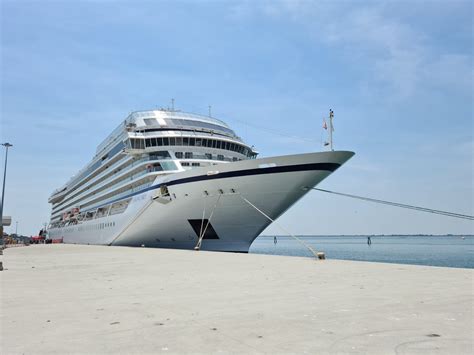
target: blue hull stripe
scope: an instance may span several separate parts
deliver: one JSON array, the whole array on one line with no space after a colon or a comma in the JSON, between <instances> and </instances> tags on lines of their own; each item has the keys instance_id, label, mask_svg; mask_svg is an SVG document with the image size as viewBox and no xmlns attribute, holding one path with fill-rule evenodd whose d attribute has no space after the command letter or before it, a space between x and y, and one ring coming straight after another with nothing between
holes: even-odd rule
<instances>
[{"instance_id":1,"label":"blue hull stripe","mask_svg":"<svg viewBox=\"0 0 474 355\"><path fill-rule=\"evenodd\" d=\"M280 166L264 168L258 168L243 170L224 172L213 175L202 175L179 179L173 180L168 182L150 186L142 190L134 192L91 209L82 211L85 212L99 208L143 193L149 191L157 189L163 185L170 186L201 181L227 178L247 176L268 174L292 172L305 171L314 171L318 170L325 171L329 171L333 172L342 165L335 163L314 163L310 164L305 164L284 166Z\"/></svg>"}]
</instances>

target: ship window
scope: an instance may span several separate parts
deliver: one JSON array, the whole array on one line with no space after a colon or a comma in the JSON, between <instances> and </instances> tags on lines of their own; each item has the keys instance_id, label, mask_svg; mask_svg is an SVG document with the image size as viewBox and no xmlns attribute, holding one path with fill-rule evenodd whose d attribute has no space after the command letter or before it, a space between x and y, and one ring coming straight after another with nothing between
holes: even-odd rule
<instances>
[{"instance_id":1,"label":"ship window","mask_svg":"<svg viewBox=\"0 0 474 355\"><path fill-rule=\"evenodd\" d=\"M190 138L190 144L188 145L192 146L195 146L195 138Z\"/></svg>"},{"instance_id":2,"label":"ship window","mask_svg":"<svg viewBox=\"0 0 474 355\"><path fill-rule=\"evenodd\" d=\"M123 142L120 142L113 148L108 152L108 156L111 157L112 157L123 149L125 145Z\"/></svg>"},{"instance_id":3,"label":"ship window","mask_svg":"<svg viewBox=\"0 0 474 355\"><path fill-rule=\"evenodd\" d=\"M175 138L174 137L170 137L169 139L170 145L174 146L175 144Z\"/></svg>"},{"instance_id":4,"label":"ship window","mask_svg":"<svg viewBox=\"0 0 474 355\"><path fill-rule=\"evenodd\" d=\"M193 157L193 153L191 152L185 152L185 158L188 159L192 159Z\"/></svg>"},{"instance_id":5,"label":"ship window","mask_svg":"<svg viewBox=\"0 0 474 355\"><path fill-rule=\"evenodd\" d=\"M145 124L148 126L155 125L157 123L156 119L152 118L154 119L151 119L147 118L149 119L144 119Z\"/></svg>"},{"instance_id":6,"label":"ship window","mask_svg":"<svg viewBox=\"0 0 474 355\"><path fill-rule=\"evenodd\" d=\"M222 160L224 160L224 156L219 154L218 156L217 154L217 159L220 160L224 161Z\"/></svg>"},{"instance_id":7,"label":"ship window","mask_svg":"<svg viewBox=\"0 0 474 355\"><path fill-rule=\"evenodd\" d=\"M132 146L132 148L135 149L140 149L140 141L142 140L138 139L133 139L131 140Z\"/></svg>"},{"instance_id":8,"label":"ship window","mask_svg":"<svg viewBox=\"0 0 474 355\"><path fill-rule=\"evenodd\" d=\"M175 144L175 145L179 146L183 145L182 142L182 138L180 137L176 137Z\"/></svg>"},{"instance_id":9,"label":"ship window","mask_svg":"<svg viewBox=\"0 0 474 355\"><path fill-rule=\"evenodd\" d=\"M206 153L205 155L207 159L212 160L212 154L210 153Z\"/></svg>"},{"instance_id":10,"label":"ship window","mask_svg":"<svg viewBox=\"0 0 474 355\"><path fill-rule=\"evenodd\" d=\"M194 167L200 166L200 163L196 162L198 163L192 163L192 166L196 166Z\"/></svg>"},{"instance_id":11,"label":"ship window","mask_svg":"<svg viewBox=\"0 0 474 355\"><path fill-rule=\"evenodd\" d=\"M168 144L169 146L169 141L168 137L164 137L163 140L163 145L167 146Z\"/></svg>"},{"instance_id":12,"label":"ship window","mask_svg":"<svg viewBox=\"0 0 474 355\"><path fill-rule=\"evenodd\" d=\"M159 163L155 163L147 166L147 172L151 172L162 171L163 169L162 165Z\"/></svg>"},{"instance_id":13,"label":"ship window","mask_svg":"<svg viewBox=\"0 0 474 355\"><path fill-rule=\"evenodd\" d=\"M217 144L216 140L212 140L212 148L216 148Z\"/></svg>"},{"instance_id":14,"label":"ship window","mask_svg":"<svg viewBox=\"0 0 474 355\"><path fill-rule=\"evenodd\" d=\"M151 143L151 139L147 138L149 139L145 139L146 148L147 147L151 147L152 146Z\"/></svg>"},{"instance_id":15,"label":"ship window","mask_svg":"<svg viewBox=\"0 0 474 355\"><path fill-rule=\"evenodd\" d=\"M207 141L209 140L205 139L202 139L202 145L203 147L207 147Z\"/></svg>"},{"instance_id":16,"label":"ship window","mask_svg":"<svg viewBox=\"0 0 474 355\"><path fill-rule=\"evenodd\" d=\"M151 160L155 160L171 158L171 157L168 151L158 151L156 152L150 153L150 155L149 155Z\"/></svg>"},{"instance_id":17,"label":"ship window","mask_svg":"<svg viewBox=\"0 0 474 355\"><path fill-rule=\"evenodd\" d=\"M175 152L175 154L176 158L181 159L183 158L183 152Z\"/></svg>"},{"instance_id":18,"label":"ship window","mask_svg":"<svg viewBox=\"0 0 474 355\"><path fill-rule=\"evenodd\" d=\"M157 144L158 146L162 146L163 144L163 139L161 138L157 138Z\"/></svg>"},{"instance_id":19,"label":"ship window","mask_svg":"<svg viewBox=\"0 0 474 355\"><path fill-rule=\"evenodd\" d=\"M183 146L188 146L189 144L189 138L187 137L183 137Z\"/></svg>"},{"instance_id":20,"label":"ship window","mask_svg":"<svg viewBox=\"0 0 474 355\"><path fill-rule=\"evenodd\" d=\"M232 159L234 162L239 160L237 159L239 158L234 157Z\"/></svg>"},{"instance_id":21,"label":"ship window","mask_svg":"<svg viewBox=\"0 0 474 355\"><path fill-rule=\"evenodd\" d=\"M200 138L196 138L196 146L201 146L202 140Z\"/></svg>"},{"instance_id":22,"label":"ship window","mask_svg":"<svg viewBox=\"0 0 474 355\"><path fill-rule=\"evenodd\" d=\"M187 162L181 162L181 165L184 166L189 166L189 163Z\"/></svg>"}]
</instances>

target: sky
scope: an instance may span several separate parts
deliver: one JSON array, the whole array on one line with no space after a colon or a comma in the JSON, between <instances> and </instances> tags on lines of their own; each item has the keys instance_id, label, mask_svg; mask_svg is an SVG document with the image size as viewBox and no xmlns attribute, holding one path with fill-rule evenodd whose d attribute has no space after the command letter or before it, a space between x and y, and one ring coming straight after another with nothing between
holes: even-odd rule
<instances>
[{"instance_id":1,"label":"sky","mask_svg":"<svg viewBox=\"0 0 474 355\"><path fill-rule=\"evenodd\" d=\"M351 160L320 184L320 188L442 210L474 215L473 40L473 1L148 1L47 1L1 0L0 17L0 140L14 145L9 151L4 213L14 220L6 232L14 232L18 221L18 234L34 235L49 218L51 207L47 201L50 194L90 161L97 146L131 111L170 106L171 97L175 99L175 107L184 111L205 114L211 104L213 116L223 119L248 143L255 146L263 157L325 150L322 120L332 108L335 113L334 148L357 153ZM474 222L395 208L312 191L279 218L278 223L294 234L328 235L353 234L474 234ZM286 234L275 225L271 225L263 234ZM4 152L0 153L3 172Z\"/></svg>"}]
</instances>

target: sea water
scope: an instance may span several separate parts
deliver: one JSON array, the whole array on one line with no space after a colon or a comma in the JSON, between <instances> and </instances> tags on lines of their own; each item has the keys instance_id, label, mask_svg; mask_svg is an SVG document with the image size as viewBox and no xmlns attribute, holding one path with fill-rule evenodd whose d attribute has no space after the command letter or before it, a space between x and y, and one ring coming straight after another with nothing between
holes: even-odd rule
<instances>
[{"instance_id":1,"label":"sea water","mask_svg":"<svg viewBox=\"0 0 474 355\"><path fill-rule=\"evenodd\" d=\"M298 237L315 250L324 252L327 259L337 259L408 264L464 268L474 268L474 236L420 236L370 236L371 244L368 244L368 236L310 236ZM252 243L249 253L315 257L308 249L292 237L282 236L277 236L277 244L274 243L274 236L260 236Z\"/></svg>"}]
</instances>

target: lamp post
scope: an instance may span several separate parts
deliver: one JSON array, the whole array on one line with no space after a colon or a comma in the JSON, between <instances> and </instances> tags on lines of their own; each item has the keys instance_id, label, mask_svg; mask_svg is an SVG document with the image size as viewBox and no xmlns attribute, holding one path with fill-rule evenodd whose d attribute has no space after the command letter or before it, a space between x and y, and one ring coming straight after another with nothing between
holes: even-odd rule
<instances>
[{"instance_id":1,"label":"lamp post","mask_svg":"<svg viewBox=\"0 0 474 355\"><path fill-rule=\"evenodd\" d=\"M18 232L17 234L18 228L18 223L20 222L16 221L16 224L15 233L18 237Z\"/></svg>"},{"instance_id":2,"label":"lamp post","mask_svg":"<svg viewBox=\"0 0 474 355\"><path fill-rule=\"evenodd\" d=\"M3 244L4 244L3 235L3 210L4 202L5 190L6 174L7 166L8 152L8 148L14 146L11 144L6 142L1 144L2 145L6 148L5 155L5 160L4 173L3 180L2 195L0 209L0 236L1 234Z\"/></svg>"}]
</instances>

